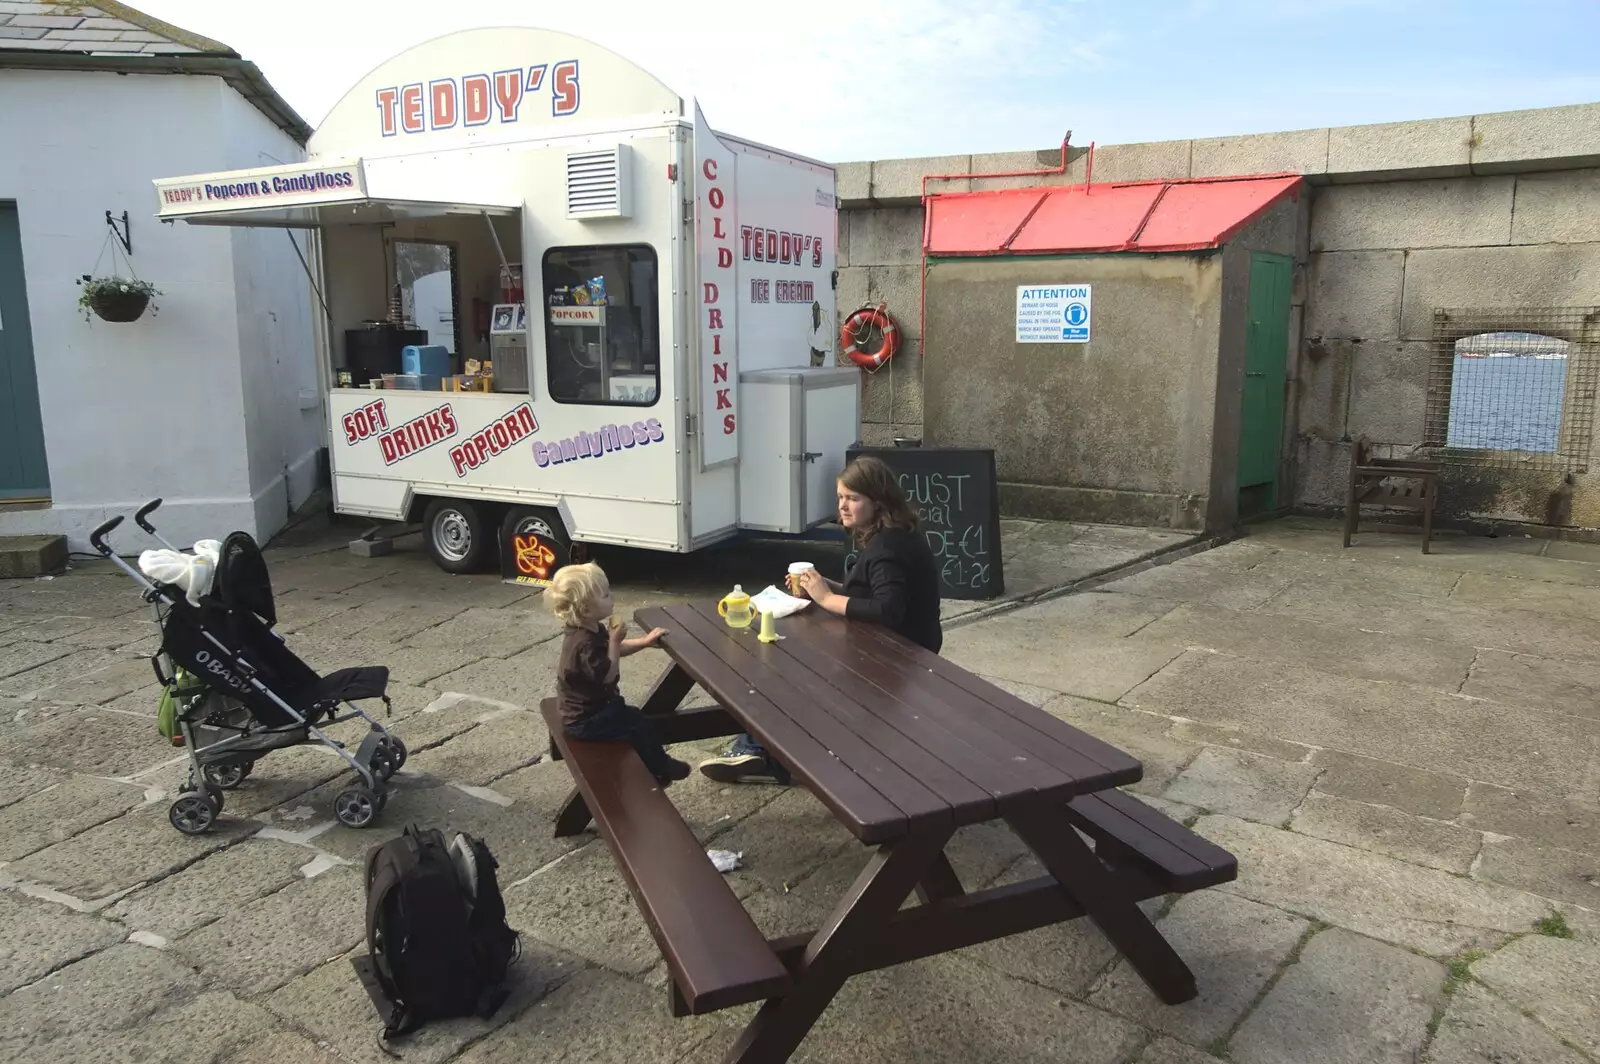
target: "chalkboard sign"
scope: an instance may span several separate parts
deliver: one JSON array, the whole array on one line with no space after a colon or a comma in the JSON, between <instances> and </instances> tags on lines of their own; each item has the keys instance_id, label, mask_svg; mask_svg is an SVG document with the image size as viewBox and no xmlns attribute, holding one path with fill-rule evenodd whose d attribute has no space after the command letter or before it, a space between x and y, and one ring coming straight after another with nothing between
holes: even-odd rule
<instances>
[{"instance_id":1,"label":"chalkboard sign","mask_svg":"<svg viewBox=\"0 0 1600 1064\"><path fill-rule=\"evenodd\" d=\"M985 449L897 448L866 448L848 450L847 461L863 454L882 459L895 473L910 502L920 510L921 528L940 568L941 599L993 600L1004 593L997 483L993 450ZM855 563L854 551L846 560L846 571Z\"/></svg>"}]
</instances>

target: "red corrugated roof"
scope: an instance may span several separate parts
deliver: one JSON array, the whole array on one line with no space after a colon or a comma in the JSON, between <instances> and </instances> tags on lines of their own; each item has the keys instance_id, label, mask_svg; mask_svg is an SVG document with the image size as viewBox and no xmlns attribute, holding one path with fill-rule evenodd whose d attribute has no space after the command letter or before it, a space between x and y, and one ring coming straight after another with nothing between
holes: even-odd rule
<instances>
[{"instance_id":1,"label":"red corrugated roof","mask_svg":"<svg viewBox=\"0 0 1600 1064\"><path fill-rule=\"evenodd\" d=\"M1163 252L1217 248L1280 199L1297 193L1302 178L1293 174L1258 177L1149 182L943 194L929 197L926 253L937 256L987 256L1011 254L1053 254L1126 251Z\"/></svg>"}]
</instances>

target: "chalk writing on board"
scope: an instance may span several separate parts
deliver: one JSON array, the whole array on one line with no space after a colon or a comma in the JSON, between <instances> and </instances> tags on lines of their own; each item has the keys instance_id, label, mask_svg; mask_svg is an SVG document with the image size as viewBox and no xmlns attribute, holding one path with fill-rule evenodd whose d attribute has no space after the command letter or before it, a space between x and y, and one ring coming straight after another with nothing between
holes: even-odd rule
<instances>
[{"instance_id":1,"label":"chalk writing on board","mask_svg":"<svg viewBox=\"0 0 1600 1064\"><path fill-rule=\"evenodd\" d=\"M919 509L920 528L940 568L942 581L951 588L983 588L990 582L992 570L991 544L981 523L969 523L963 512L966 482L972 478L970 474L934 473L930 474L900 473L898 482L912 504ZM852 551L845 558L845 572L847 576L856 563L858 552Z\"/></svg>"}]
</instances>

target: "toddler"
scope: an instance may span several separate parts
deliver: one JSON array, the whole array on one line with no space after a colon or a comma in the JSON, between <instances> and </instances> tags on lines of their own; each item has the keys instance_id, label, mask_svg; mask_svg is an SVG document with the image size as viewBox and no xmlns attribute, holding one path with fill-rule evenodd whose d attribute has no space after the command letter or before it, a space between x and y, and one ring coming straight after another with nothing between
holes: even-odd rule
<instances>
[{"instance_id":1,"label":"toddler","mask_svg":"<svg viewBox=\"0 0 1600 1064\"><path fill-rule=\"evenodd\" d=\"M626 704L618 690L620 659L657 644L666 631L659 628L637 638L626 639L627 622L612 618L614 605L607 577L595 563L567 566L558 570L546 595L556 616L566 624L557 673L557 690L564 731L569 737L582 740L631 742L649 771L663 786L688 777L691 767L669 755L655 735L650 722L640 709Z\"/></svg>"}]
</instances>

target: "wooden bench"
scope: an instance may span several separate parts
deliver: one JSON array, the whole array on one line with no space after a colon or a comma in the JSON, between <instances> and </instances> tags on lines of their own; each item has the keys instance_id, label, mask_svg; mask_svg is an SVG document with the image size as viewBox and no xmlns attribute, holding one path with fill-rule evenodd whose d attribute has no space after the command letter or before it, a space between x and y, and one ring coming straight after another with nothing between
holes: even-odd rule
<instances>
[{"instance_id":1,"label":"wooden bench","mask_svg":"<svg viewBox=\"0 0 1600 1064\"><path fill-rule=\"evenodd\" d=\"M674 1005L686 1013L699 1014L783 995L791 987L791 976L680 816L667 795L628 743L576 741L563 734L557 700L550 698L540 704L553 744L568 766L587 807L615 859L665 959L674 987Z\"/></svg>"},{"instance_id":2,"label":"wooden bench","mask_svg":"<svg viewBox=\"0 0 1600 1064\"><path fill-rule=\"evenodd\" d=\"M1068 816L1072 823L1095 841L1095 852L1112 867L1135 866L1168 892L1181 893L1194 891L1234 880L1237 875L1237 858L1133 796L1114 789L1076 798L1068 804Z\"/></svg>"},{"instance_id":3,"label":"wooden bench","mask_svg":"<svg viewBox=\"0 0 1600 1064\"><path fill-rule=\"evenodd\" d=\"M1347 482L1343 544L1347 549L1357 529L1360 507L1363 503L1387 508L1420 511L1422 518L1422 552L1429 554L1440 462L1421 458L1385 459L1372 457L1370 442L1363 437L1353 441Z\"/></svg>"}]
</instances>

